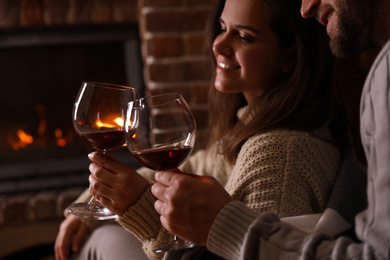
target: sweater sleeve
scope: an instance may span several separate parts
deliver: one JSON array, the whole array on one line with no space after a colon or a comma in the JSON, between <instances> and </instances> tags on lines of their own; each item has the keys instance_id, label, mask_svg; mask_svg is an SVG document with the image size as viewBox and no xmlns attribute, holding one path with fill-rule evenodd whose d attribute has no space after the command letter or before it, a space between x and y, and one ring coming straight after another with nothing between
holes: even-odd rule
<instances>
[{"instance_id":1,"label":"sweater sleeve","mask_svg":"<svg viewBox=\"0 0 390 260\"><path fill-rule=\"evenodd\" d=\"M347 237L341 237L336 240L322 233L313 233L309 234L293 227L286 223L282 223L276 216L269 212L260 214L256 213L241 202L233 201L225 206L220 212L210 231L207 244L210 251L228 260L247 259L300 259L304 260L317 259L385 259L375 253L369 246L355 243Z\"/></svg>"},{"instance_id":2,"label":"sweater sleeve","mask_svg":"<svg viewBox=\"0 0 390 260\"><path fill-rule=\"evenodd\" d=\"M258 212L269 211L282 217L322 212L325 208L328 197L337 174L340 158L340 154L338 148L308 133L284 130L280 130L263 134L253 137L246 142L241 149L231 176L226 186L226 190L230 193L233 198L242 202L252 209Z\"/></svg>"},{"instance_id":3,"label":"sweater sleeve","mask_svg":"<svg viewBox=\"0 0 390 260\"><path fill-rule=\"evenodd\" d=\"M161 226L159 214L154 210L154 203L156 199L151 192L151 185L137 202L130 207L130 208L117 218L117 222L127 230L133 233L143 244L143 249L150 259L161 259L163 255L162 254L154 253L153 250L157 249L169 243L174 237L166 229Z\"/></svg>"}]
</instances>

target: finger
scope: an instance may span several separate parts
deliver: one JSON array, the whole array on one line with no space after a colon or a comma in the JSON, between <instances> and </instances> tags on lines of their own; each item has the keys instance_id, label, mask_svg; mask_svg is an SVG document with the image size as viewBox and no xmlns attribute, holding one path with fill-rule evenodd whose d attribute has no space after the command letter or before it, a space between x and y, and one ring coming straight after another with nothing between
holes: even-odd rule
<instances>
[{"instance_id":1,"label":"finger","mask_svg":"<svg viewBox=\"0 0 390 260\"><path fill-rule=\"evenodd\" d=\"M160 200L156 200L154 204L154 207L157 213L161 215L162 215L163 210L162 212L162 210L164 206L164 202Z\"/></svg>"},{"instance_id":2,"label":"finger","mask_svg":"<svg viewBox=\"0 0 390 260\"><path fill-rule=\"evenodd\" d=\"M160 221L163 227L169 231L170 232L172 232L171 228L170 230L170 225L167 223L169 223L167 219L162 215L160 217Z\"/></svg>"},{"instance_id":3,"label":"finger","mask_svg":"<svg viewBox=\"0 0 390 260\"><path fill-rule=\"evenodd\" d=\"M169 187L170 186L171 186L174 180L176 175L180 175L177 173L176 173L169 171L158 171L157 173L156 171L155 177L156 181L160 182L159 183Z\"/></svg>"},{"instance_id":4,"label":"finger","mask_svg":"<svg viewBox=\"0 0 390 260\"><path fill-rule=\"evenodd\" d=\"M98 180L98 181L107 185L110 186L109 184L113 182L114 178L115 175L111 172L96 163L91 163L89 166L89 170L92 176L93 174L94 178Z\"/></svg>"},{"instance_id":5,"label":"finger","mask_svg":"<svg viewBox=\"0 0 390 260\"><path fill-rule=\"evenodd\" d=\"M175 181L184 180L189 177L193 178L194 179L202 181L206 178L209 178L205 176L202 176L190 173L183 172L178 169L175 170L171 171L160 171L156 172L155 177L156 181L163 184L167 186L171 186Z\"/></svg>"},{"instance_id":6,"label":"finger","mask_svg":"<svg viewBox=\"0 0 390 260\"><path fill-rule=\"evenodd\" d=\"M108 193L110 197L108 197L97 191L91 186L89 188L89 192L94 199L94 200L107 207L108 207L112 208L110 207L114 204L113 203L111 198L112 194L108 192Z\"/></svg>"},{"instance_id":7,"label":"finger","mask_svg":"<svg viewBox=\"0 0 390 260\"><path fill-rule=\"evenodd\" d=\"M72 251L75 253L79 252L80 249L85 237L88 232L88 228L85 224L81 222L78 230L73 239L72 247Z\"/></svg>"},{"instance_id":8,"label":"finger","mask_svg":"<svg viewBox=\"0 0 390 260\"><path fill-rule=\"evenodd\" d=\"M214 177L206 176L200 176L196 175L195 178L196 179L203 182L211 184L219 184L219 183Z\"/></svg>"},{"instance_id":9,"label":"finger","mask_svg":"<svg viewBox=\"0 0 390 260\"><path fill-rule=\"evenodd\" d=\"M177 173L181 173L186 174L180 170L181 169L175 168L169 171Z\"/></svg>"},{"instance_id":10,"label":"finger","mask_svg":"<svg viewBox=\"0 0 390 260\"><path fill-rule=\"evenodd\" d=\"M177 235L177 227L176 229L174 225L171 224L174 224L167 219L169 218L167 218L163 215L160 216L160 221L163 227L167 230L173 234Z\"/></svg>"},{"instance_id":11,"label":"finger","mask_svg":"<svg viewBox=\"0 0 390 260\"><path fill-rule=\"evenodd\" d=\"M92 161L99 165L103 168L109 171L114 174L116 174L124 172L128 169L128 167L119 161L112 157L106 154L103 154L99 152L93 152L89 154L88 153L88 158Z\"/></svg>"},{"instance_id":12,"label":"finger","mask_svg":"<svg viewBox=\"0 0 390 260\"><path fill-rule=\"evenodd\" d=\"M68 259L70 244L70 234L72 234L68 232L64 232L63 228L62 230L61 228L57 236L55 244L55 251L56 259L61 260L66 260Z\"/></svg>"},{"instance_id":13,"label":"finger","mask_svg":"<svg viewBox=\"0 0 390 260\"><path fill-rule=\"evenodd\" d=\"M90 194L94 197L99 196L97 195L102 196L110 198L115 194L116 194L116 190L97 179L91 174L89 177L90 189Z\"/></svg>"},{"instance_id":14,"label":"finger","mask_svg":"<svg viewBox=\"0 0 390 260\"><path fill-rule=\"evenodd\" d=\"M62 246L62 245L57 244L58 241L56 239L55 250L55 254L56 260L67 260L67 251L64 250Z\"/></svg>"},{"instance_id":15,"label":"finger","mask_svg":"<svg viewBox=\"0 0 390 260\"><path fill-rule=\"evenodd\" d=\"M93 193L91 192L91 194L94 199L94 201L95 201L110 209L111 210L113 204L111 199L108 198L98 194L99 193L93 192ZM91 190L91 188L89 189Z\"/></svg>"},{"instance_id":16,"label":"finger","mask_svg":"<svg viewBox=\"0 0 390 260\"><path fill-rule=\"evenodd\" d=\"M114 208L113 207L113 205L112 200L111 200L108 198L104 196L99 195L94 199L97 201L101 204L110 209Z\"/></svg>"},{"instance_id":17,"label":"finger","mask_svg":"<svg viewBox=\"0 0 390 260\"><path fill-rule=\"evenodd\" d=\"M156 183L151 187L151 191L154 196L160 200L165 201L165 199L164 194L167 187L163 185L160 183Z\"/></svg>"}]
</instances>

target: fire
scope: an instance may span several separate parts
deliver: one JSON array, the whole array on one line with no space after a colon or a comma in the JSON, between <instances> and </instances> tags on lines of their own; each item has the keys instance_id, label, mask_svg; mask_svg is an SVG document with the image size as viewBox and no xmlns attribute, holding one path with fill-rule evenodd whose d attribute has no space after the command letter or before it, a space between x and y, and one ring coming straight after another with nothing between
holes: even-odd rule
<instances>
[{"instance_id":1,"label":"fire","mask_svg":"<svg viewBox=\"0 0 390 260\"><path fill-rule=\"evenodd\" d=\"M114 128L119 127L123 128L124 124L124 122L123 118L119 117L116 117L116 118L109 120L105 121L107 122L102 122L101 120L97 120L96 122L96 126L99 128L105 127L108 128ZM109 122L114 122L112 123L107 123ZM126 146L126 144L122 145L125 146ZM114 123L116 124L113 124Z\"/></svg>"},{"instance_id":2,"label":"fire","mask_svg":"<svg viewBox=\"0 0 390 260\"><path fill-rule=\"evenodd\" d=\"M19 150L20 148L24 148L34 142L34 138L28 133L27 133L21 129L18 129L16 133L18 140L15 141L11 136L8 136L8 140L14 150Z\"/></svg>"},{"instance_id":3,"label":"fire","mask_svg":"<svg viewBox=\"0 0 390 260\"><path fill-rule=\"evenodd\" d=\"M33 144L35 140L33 136L27 132L21 129L20 129L16 131L16 135L8 135L7 139L13 150L18 150L22 148L26 148L29 145ZM57 128L54 132L54 135L56 139L56 144L61 147L65 146L67 144L67 140L63 137L63 134L61 129Z\"/></svg>"},{"instance_id":4,"label":"fire","mask_svg":"<svg viewBox=\"0 0 390 260\"><path fill-rule=\"evenodd\" d=\"M61 147L65 146L67 142L66 143L66 139L63 138L62 134L62 130L58 128L56 128L54 133L57 139L56 144Z\"/></svg>"},{"instance_id":5,"label":"fire","mask_svg":"<svg viewBox=\"0 0 390 260\"><path fill-rule=\"evenodd\" d=\"M97 120L96 123L96 124L99 128L103 127L110 128L114 128L120 126L118 127L123 127L124 123L123 119L120 117L118 117L111 121L113 122L113 123L103 122L101 120ZM114 123L115 123L115 125L113 124Z\"/></svg>"},{"instance_id":6,"label":"fire","mask_svg":"<svg viewBox=\"0 0 390 260\"><path fill-rule=\"evenodd\" d=\"M63 129L59 128L55 128L54 130L50 130L47 123L42 111L45 109L38 107L41 109L39 111L40 117L38 126L36 130L31 130L36 134L32 135L27 130L17 129L13 130L12 133L7 134L7 141L12 149L16 151L20 149L25 148L28 146L41 146L49 144L51 142L55 142L56 146L62 147L66 146L68 143L73 141L74 134L70 134L65 131L65 135ZM124 125L124 121L122 117L111 115L110 117L103 120L96 121L96 126L100 127L115 128L122 128Z\"/></svg>"},{"instance_id":7,"label":"fire","mask_svg":"<svg viewBox=\"0 0 390 260\"><path fill-rule=\"evenodd\" d=\"M123 127L124 126L124 122L123 119L118 117L119 118L117 118L113 121L119 126Z\"/></svg>"}]
</instances>

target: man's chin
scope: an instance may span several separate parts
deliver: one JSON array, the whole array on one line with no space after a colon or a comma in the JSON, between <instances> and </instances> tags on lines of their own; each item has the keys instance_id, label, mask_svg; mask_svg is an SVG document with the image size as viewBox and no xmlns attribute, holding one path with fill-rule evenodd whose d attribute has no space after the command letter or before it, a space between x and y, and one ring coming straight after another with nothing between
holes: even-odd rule
<instances>
[{"instance_id":1,"label":"man's chin","mask_svg":"<svg viewBox=\"0 0 390 260\"><path fill-rule=\"evenodd\" d=\"M334 56L335 56L339 58L347 58L351 56L352 54L346 51L345 48L341 48L341 46L336 42L331 40L330 43L330 48Z\"/></svg>"},{"instance_id":2,"label":"man's chin","mask_svg":"<svg viewBox=\"0 0 390 260\"><path fill-rule=\"evenodd\" d=\"M331 38L330 43L330 48L334 56L338 57L339 58L347 58L366 50L369 46L362 46L356 41L349 39Z\"/></svg>"}]
</instances>

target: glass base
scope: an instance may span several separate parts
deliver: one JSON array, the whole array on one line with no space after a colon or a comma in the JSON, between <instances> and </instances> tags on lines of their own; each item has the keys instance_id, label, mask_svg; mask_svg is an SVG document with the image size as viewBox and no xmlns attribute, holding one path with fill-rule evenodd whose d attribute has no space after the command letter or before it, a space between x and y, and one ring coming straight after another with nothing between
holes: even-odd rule
<instances>
[{"instance_id":1,"label":"glass base","mask_svg":"<svg viewBox=\"0 0 390 260\"><path fill-rule=\"evenodd\" d=\"M117 215L113 213L108 209L100 204L101 203L72 203L68 209L69 212L80 217L87 218L87 219L104 220L114 219L118 216Z\"/></svg>"},{"instance_id":2,"label":"glass base","mask_svg":"<svg viewBox=\"0 0 390 260\"><path fill-rule=\"evenodd\" d=\"M171 251L175 251L185 249L193 248L199 246L197 245L179 238L178 239L173 241L169 244L161 248L155 250L152 252L159 253Z\"/></svg>"}]
</instances>

